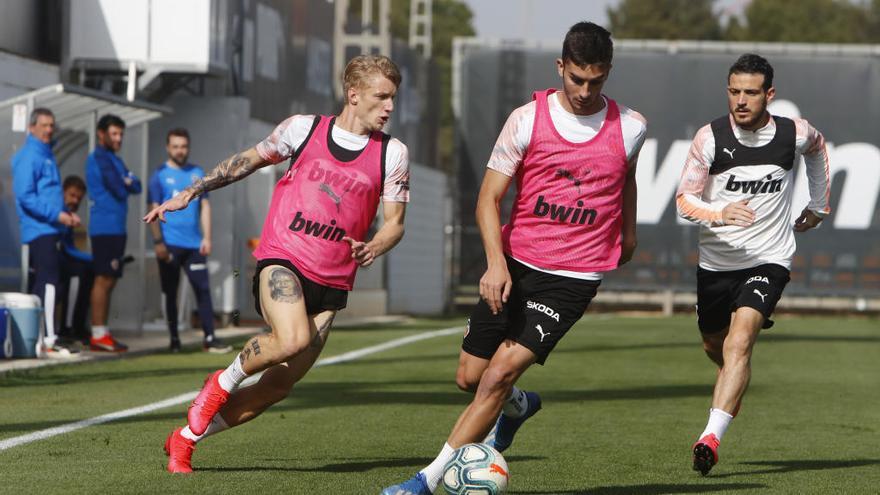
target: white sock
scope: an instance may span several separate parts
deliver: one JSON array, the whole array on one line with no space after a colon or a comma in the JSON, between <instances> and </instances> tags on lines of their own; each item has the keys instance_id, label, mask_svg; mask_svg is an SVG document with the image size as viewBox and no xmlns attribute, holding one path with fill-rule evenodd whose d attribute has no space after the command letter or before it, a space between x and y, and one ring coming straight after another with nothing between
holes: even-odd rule
<instances>
[{"instance_id":1,"label":"white sock","mask_svg":"<svg viewBox=\"0 0 880 495\"><path fill-rule=\"evenodd\" d=\"M93 325L92 328L92 338L99 339L110 333L106 325Z\"/></svg>"},{"instance_id":2,"label":"white sock","mask_svg":"<svg viewBox=\"0 0 880 495\"><path fill-rule=\"evenodd\" d=\"M44 299L45 303L44 308L44 316L46 336L44 342L47 347L51 347L55 345L57 338L54 326L55 320L55 300L56 290L54 284L45 284Z\"/></svg>"},{"instance_id":3,"label":"white sock","mask_svg":"<svg viewBox=\"0 0 880 495\"><path fill-rule=\"evenodd\" d=\"M79 276L74 276L70 278L68 291L67 312L65 316L65 327L70 329L73 325L73 316L79 289Z\"/></svg>"},{"instance_id":4,"label":"white sock","mask_svg":"<svg viewBox=\"0 0 880 495\"><path fill-rule=\"evenodd\" d=\"M720 409L710 408L709 420L705 429L699 438L702 438L710 433L715 435L720 442L734 416Z\"/></svg>"},{"instance_id":5,"label":"white sock","mask_svg":"<svg viewBox=\"0 0 880 495\"><path fill-rule=\"evenodd\" d=\"M205 432L201 435L195 435L190 429L188 425L184 427L181 431L182 436L197 443L206 437L225 430L229 428L227 424L223 419L220 414L216 414L207 428Z\"/></svg>"},{"instance_id":6,"label":"white sock","mask_svg":"<svg viewBox=\"0 0 880 495\"><path fill-rule=\"evenodd\" d=\"M241 361L238 356L236 356L230 366L219 375L218 380L220 387L227 392L232 392L237 389L241 382L245 380L248 375L242 368Z\"/></svg>"},{"instance_id":7,"label":"white sock","mask_svg":"<svg viewBox=\"0 0 880 495\"><path fill-rule=\"evenodd\" d=\"M440 452L433 462L423 469L420 472L425 476L429 491L433 493L437 488L443 475L443 469L448 461L452 458L455 449L451 447L449 443L445 443Z\"/></svg>"},{"instance_id":8,"label":"white sock","mask_svg":"<svg viewBox=\"0 0 880 495\"><path fill-rule=\"evenodd\" d=\"M513 418L518 418L523 416L528 410L528 402L524 391L519 389L513 385L511 393L507 400L503 403L502 412L507 416Z\"/></svg>"}]
</instances>

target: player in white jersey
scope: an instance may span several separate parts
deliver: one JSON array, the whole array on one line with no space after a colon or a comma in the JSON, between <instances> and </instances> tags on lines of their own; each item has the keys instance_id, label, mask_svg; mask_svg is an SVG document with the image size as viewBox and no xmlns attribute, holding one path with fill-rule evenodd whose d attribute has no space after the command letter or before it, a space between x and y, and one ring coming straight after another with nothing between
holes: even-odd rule
<instances>
[{"instance_id":1,"label":"player in white jersey","mask_svg":"<svg viewBox=\"0 0 880 495\"><path fill-rule=\"evenodd\" d=\"M745 53L729 70L727 86L729 113L697 131L684 168L676 199L679 215L700 225L697 314L705 352L719 369L707 426L693 447L693 468L705 476L718 460L718 446L731 420L737 413L751 376L750 360L753 347L761 329L772 326L771 315L788 281L795 244L794 232L804 232L817 226L829 212L829 191L828 156L823 136L805 120L772 116L767 108L774 97L773 69L763 57ZM792 226L791 206L795 166L802 156L805 161L811 199Z\"/></svg>"}]
</instances>

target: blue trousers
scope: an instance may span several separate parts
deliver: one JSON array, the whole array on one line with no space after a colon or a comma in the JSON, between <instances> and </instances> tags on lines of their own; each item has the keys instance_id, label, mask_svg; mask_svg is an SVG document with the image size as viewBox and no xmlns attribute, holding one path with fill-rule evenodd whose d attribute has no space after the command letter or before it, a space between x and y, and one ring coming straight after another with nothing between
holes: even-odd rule
<instances>
[{"instance_id":1,"label":"blue trousers","mask_svg":"<svg viewBox=\"0 0 880 495\"><path fill-rule=\"evenodd\" d=\"M214 335L214 329L213 310L206 258L196 249L183 248L169 245L167 248L172 258L167 261L158 261L162 291L165 297L165 304L167 323L172 340L179 338L177 296L180 279L181 267L186 274L195 293L198 306L198 312L203 331L206 337Z\"/></svg>"},{"instance_id":2,"label":"blue trousers","mask_svg":"<svg viewBox=\"0 0 880 495\"><path fill-rule=\"evenodd\" d=\"M61 242L60 234L52 234L38 237L29 243L29 263L28 292L39 297L43 304L47 344L54 344L57 334L55 330L55 306L60 292Z\"/></svg>"}]
</instances>

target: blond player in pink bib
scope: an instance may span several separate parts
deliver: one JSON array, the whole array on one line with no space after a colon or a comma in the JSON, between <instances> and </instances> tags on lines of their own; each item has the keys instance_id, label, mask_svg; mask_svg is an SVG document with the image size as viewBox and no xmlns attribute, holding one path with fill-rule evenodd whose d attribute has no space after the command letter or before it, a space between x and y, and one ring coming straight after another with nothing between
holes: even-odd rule
<instances>
[{"instance_id":1,"label":"blond player in pink bib","mask_svg":"<svg viewBox=\"0 0 880 495\"><path fill-rule=\"evenodd\" d=\"M436 491L444 467L458 446L485 440L501 452L509 447L518 428L542 407L538 393L521 391L514 383L534 362L543 365L553 347L583 314L601 282L603 272L613 270L630 259L636 246L636 161L647 130L644 117L600 93L610 73L613 48L609 32L596 24L583 22L573 26L567 33L557 65L564 89L535 92L531 102L513 111L501 132L491 156L478 198L476 214L489 266L480 282L481 300L471 314L462 347L456 381L460 389L474 393L473 402L463 411L436 460L407 481L384 489L383 495L425 495ZM517 193L507 225L501 226L499 205L512 181L516 181Z\"/></svg>"},{"instance_id":2,"label":"blond player in pink bib","mask_svg":"<svg viewBox=\"0 0 880 495\"><path fill-rule=\"evenodd\" d=\"M401 77L396 65L385 56L358 56L350 61L343 74L345 105L339 116L294 115L280 124L266 140L221 162L212 172L145 216L144 221L164 220L164 214L183 209L198 195L242 179L259 168L291 159L289 168L276 185L255 257L258 261L253 287L256 308L270 327L272 332L252 338L228 367L211 374L188 410L188 424L171 432L164 447L169 456L168 471L174 473L192 472L191 459L196 443L207 436L247 422L287 396L294 384L306 374L323 350L335 313L345 307L358 266L367 266L398 243L404 234L405 206L409 198L408 154L405 145L381 131L390 118ZM364 239L381 201L384 223L371 240ZM246 377L264 371L256 385L237 389Z\"/></svg>"}]
</instances>

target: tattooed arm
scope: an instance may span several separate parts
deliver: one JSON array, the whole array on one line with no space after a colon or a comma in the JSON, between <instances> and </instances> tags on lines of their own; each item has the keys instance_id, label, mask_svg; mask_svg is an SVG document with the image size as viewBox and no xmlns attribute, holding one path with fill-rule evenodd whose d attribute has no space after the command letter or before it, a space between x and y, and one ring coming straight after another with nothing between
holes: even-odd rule
<instances>
[{"instance_id":1,"label":"tattooed arm","mask_svg":"<svg viewBox=\"0 0 880 495\"><path fill-rule=\"evenodd\" d=\"M243 179L258 169L272 163L261 157L254 147L234 155L222 161L209 173L175 196L151 211L142 219L149 223L158 219L165 222L164 213L184 209L194 198L208 191L214 190Z\"/></svg>"}]
</instances>

